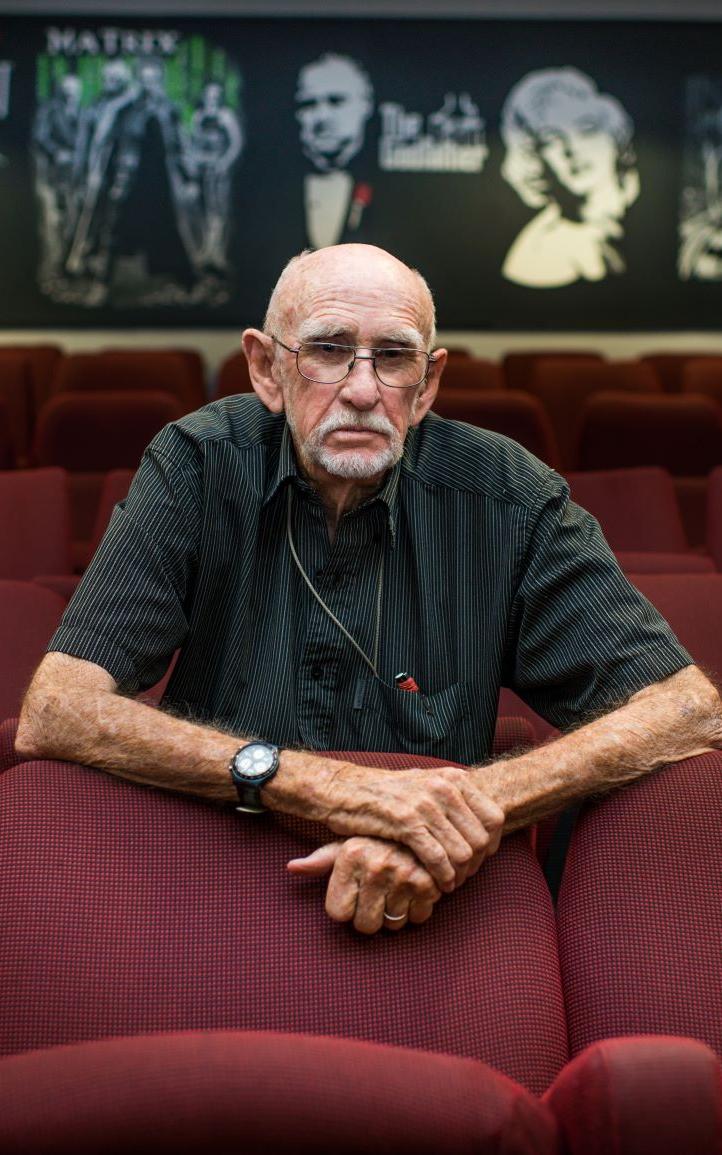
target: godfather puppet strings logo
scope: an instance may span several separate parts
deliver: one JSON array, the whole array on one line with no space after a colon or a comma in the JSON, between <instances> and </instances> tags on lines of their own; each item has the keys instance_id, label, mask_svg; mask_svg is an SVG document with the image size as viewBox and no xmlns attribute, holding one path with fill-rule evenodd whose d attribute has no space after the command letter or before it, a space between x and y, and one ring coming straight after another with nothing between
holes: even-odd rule
<instances>
[{"instance_id":1,"label":"godfather puppet strings logo","mask_svg":"<svg viewBox=\"0 0 722 1155\"><path fill-rule=\"evenodd\" d=\"M32 137L40 248L38 280L42 292L58 303L117 307L148 308L183 304L217 306L228 300L228 251L232 175L244 146L240 106L241 77L224 52L201 36L182 37L176 30L46 29L46 51L36 60L36 111Z\"/></svg>"}]
</instances>

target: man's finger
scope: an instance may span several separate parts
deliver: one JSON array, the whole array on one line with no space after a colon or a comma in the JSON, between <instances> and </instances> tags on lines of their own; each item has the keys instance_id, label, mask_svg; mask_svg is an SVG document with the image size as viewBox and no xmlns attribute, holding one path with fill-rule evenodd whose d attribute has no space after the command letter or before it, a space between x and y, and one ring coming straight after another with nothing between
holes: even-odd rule
<instances>
[{"instance_id":1,"label":"man's finger","mask_svg":"<svg viewBox=\"0 0 722 1155\"><path fill-rule=\"evenodd\" d=\"M359 891L359 884L354 865L347 857L342 855L335 864L328 884L325 903L325 910L332 920L342 922L351 921L355 916Z\"/></svg>"},{"instance_id":2,"label":"man's finger","mask_svg":"<svg viewBox=\"0 0 722 1155\"><path fill-rule=\"evenodd\" d=\"M384 924L384 914L386 898L386 885L370 881L366 879L361 882L358 892L354 922L354 927L363 934L375 934Z\"/></svg>"},{"instance_id":3,"label":"man's finger","mask_svg":"<svg viewBox=\"0 0 722 1155\"><path fill-rule=\"evenodd\" d=\"M292 873L315 877L320 877L328 873L333 867L343 844L342 840L321 846L307 856L290 860L287 864L287 870Z\"/></svg>"},{"instance_id":4,"label":"man's finger","mask_svg":"<svg viewBox=\"0 0 722 1155\"><path fill-rule=\"evenodd\" d=\"M416 900L410 904L408 914L408 921L414 924L420 924L426 922L432 915L435 903Z\"/></svg>"}]
</instances>

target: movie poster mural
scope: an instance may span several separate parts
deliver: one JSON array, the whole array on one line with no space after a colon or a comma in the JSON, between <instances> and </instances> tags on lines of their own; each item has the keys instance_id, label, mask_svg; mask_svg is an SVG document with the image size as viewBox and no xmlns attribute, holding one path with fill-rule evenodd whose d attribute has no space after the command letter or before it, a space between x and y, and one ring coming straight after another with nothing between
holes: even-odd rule
<instances>
[{"instance_id":1,"label":"movie poster mural","mask_svg":"<svg viewBox=\"0 0 722 1155\"><path fill-rule=\"evenodd\" d=\"M297 251L351 241L381 244L421 269L437 291L441 326L458 329L578 329L719 328L722 298L722 24L456 20L190 19L106 20L0 17L0 315L3 327L239 326L260 321L267 294L284 263Z\"/></svg>"}]
</instances>

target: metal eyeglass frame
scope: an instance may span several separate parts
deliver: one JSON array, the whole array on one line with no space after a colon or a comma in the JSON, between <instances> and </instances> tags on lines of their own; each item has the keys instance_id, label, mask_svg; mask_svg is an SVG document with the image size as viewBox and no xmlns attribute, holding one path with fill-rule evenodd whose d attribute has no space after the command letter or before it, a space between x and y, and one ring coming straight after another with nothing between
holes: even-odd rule
<instances>
[{"instance_id":1,"label":"metal eyeglass frame","mask_svg":"<svg viewBox=\"0 0 722 1155\"><path fill-rule=\"evenodd\" d=\"M376 357L378 353L388 352L391 347L372 349L369 355L357 353L358 347L331 342L318 341L314 342L302 342L297 349L287 345L275 336L271 336L274 342L295 355L297 371L304 379L316 384L325 384L330 385L339 384L349 376L357 360L368 360L372 362L373 371L379 383L386 388L395 389L407 389L417 387L427 379L430 367L437 360L434 356L421 349L399 347L399 351L423 354L427 360L426 370L418 381L405 385L390 385L380 377L376 365ZM342 377L335 381L320 381L309 377L300 370L298 361L299 355L304 346L331 345L339 349L346 349L353 354L351 361Z\"/></svg>"}]
</instances>

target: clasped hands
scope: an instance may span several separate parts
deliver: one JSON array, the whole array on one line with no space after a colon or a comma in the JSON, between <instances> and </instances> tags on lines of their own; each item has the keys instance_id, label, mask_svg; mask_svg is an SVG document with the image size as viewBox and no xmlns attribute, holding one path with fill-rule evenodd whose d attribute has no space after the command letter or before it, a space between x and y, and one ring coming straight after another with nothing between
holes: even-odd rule
<instances>
[{"instance_id":1,"label":"clasped hands","mask_svg":"<svg viewBox=\"0 0 722 1155\"><path fill-rule=\"evenodd\" d=\"M351 921L358 931L371 935L380 929L401 930L406 924L427 922L441 894L451 892L478 871L484 860L498 849L505 820L504 812L483 790L475 772L449 767L431 770L387 771L344 764L330 785L324 822L333 832L346 837L322 846L306 857L289 861L288 870L295 874L319 877L330 873L325 905L328 915L335 921Z\"/></svg>"}]
</instances>

